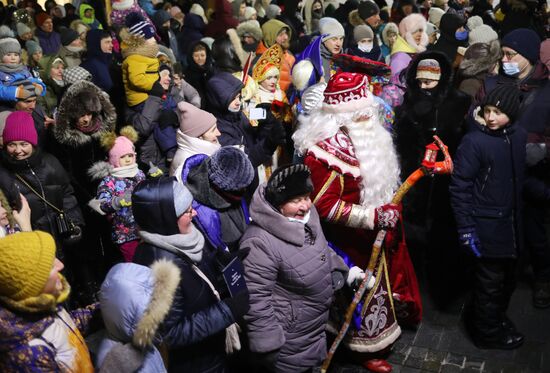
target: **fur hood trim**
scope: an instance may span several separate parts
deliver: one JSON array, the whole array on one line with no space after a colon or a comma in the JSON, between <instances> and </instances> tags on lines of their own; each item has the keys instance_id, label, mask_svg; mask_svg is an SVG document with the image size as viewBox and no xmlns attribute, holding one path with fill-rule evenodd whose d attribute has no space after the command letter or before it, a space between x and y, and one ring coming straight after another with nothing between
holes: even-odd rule
<instances>
[{"instance_id":1,"label":"fur hood trim","mask_svg":"<svg viewBox=\"0 0 550 373\"><path fill-rule=\"evenodd\" d=\"M53 127L55 139L61 144L70 146L75 148L79 146L90 142L93 140L99 140L102 134L113 130L116 123L116 111L109 99L108 95L98 87L92 83L87 81L80 81L70 86L65 93L58 107L58 114L55 127ZM89 134L82 132L75 127L74 123L79 116L87 113L80 113L82 105L78 102L78 98L81 93L85 93L97 97L100 106L98 112L98 118L101 122L100 127L96 132Z\"/></svg>"},{"instance_id":2,"label":"fur hood trim","mask_svg":"<svg viewBox=\"0 0 550 373\"><path fill-rule=\"evenodd\" d=\"M175 293L180 281L180 270L173 262L166 260L160 260L153 263L151 267L155 280L153 292L151 299L142 317L136 327L133 337L133 344L137 347L143 349L153 345L154 339L158 329L170 310L174 299Z\"/></svg>"},{"instance_id":3,"label":"fur hood trim","mask_svg":"<svg viewBox=\"0 0 550 373\"><path fill-rule=\"evenodd\" d=\"M101 180L111 174L114 168L111 164L105 161L100 161L95 163L88 169L87 173L89 177L93 180Z\"/></svg>"},{"instance_id":4,"label":"fur hood trim","mask_svg":"<svg viewBox=\"0 0 550 373\"><path fill-rule=\"evenodd\" d=\"M250 34L257 41L261 41L263 38L263 34L259 23L255 20L251 20L243 22L242 22L238 25L236 30L239 37L241 37L246 34Z\"/></svg>"},{"instance_id":5,"label":"fur hood trim","mask_svg":"<svg viewBox=\"0 0 550 373\"><path fill-rule=\"evenodd\" d=\"M131 55L135 54L145 56L145 57L156 58L159 51L159 46L157 43L151 44L147 44L144 38L136 35L130 34L126 28L124 28L120 31L121 45L121 54L124 59Z\"/></svg>"},{"instance_id":6,"label":"fur hood trim","mask_svg":"<svg viewBox=\"0 0 550 373\"><path fill-rule=\"evenodd\" d=\"M359 12L356 8L356 10L351 11L348 16L348 20L351 25L355 27L359 25L367 24L361 18L359 14Z\"/></svg>"},{"instance_id":7,"label":"fur hood trim","mask_svg":"<svg viewBox=\"0 0 550 373\"><path fill-rule=\"evenodd\" d=\"M482 56L478 58L467 58L465 56L461 63L459 68L462 75L466 77L474 77L479 74L488 72L492 68L499 62L501 54L500 42L496 40L489 43L489 50L487 56ZM468 54L468 51L465 53Z\"/></svg>"}]
</instances>

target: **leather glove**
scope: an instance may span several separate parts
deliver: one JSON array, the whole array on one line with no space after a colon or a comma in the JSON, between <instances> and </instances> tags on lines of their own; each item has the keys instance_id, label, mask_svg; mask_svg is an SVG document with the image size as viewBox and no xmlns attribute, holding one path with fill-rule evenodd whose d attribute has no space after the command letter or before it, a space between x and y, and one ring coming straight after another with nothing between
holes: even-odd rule
<instances>
[{"instance_id":1,"label":"leather glove","mask_svg":"<svg viewBox=\"0 0 550 373\"><path fill-rule=\"evenodd\" d=\"M224 299L223 301L229 308L235 320L242 318L248 311L250 307L249 300L249 293L248 289L244 289L233 297Z\"/></svg>"},{"instance_id":2,"label":"leather glove","mask_svg":"<svg viewBox=\"0 0 550 373\"><path fill-rule=\"evenodd\" d=\"M45 95L45 87L38 83L32 83L34 87L36 96L42 96L44 92Z\"/></svg>"},{"instance_id":3,"label":"leather glove","mask_svg":"<svg viewBox=\"0 0 550 373\"><path fill-rule=\"evenodd\" d=\"M271 152L274 152L278 146L286 144L286 133L284 128L280 122L276 122L271 129L270 132L266 138L266 144Z\"/></svg>"},{"instance_id":4,"label":"leather glove","mask_svg":"<svg viewBox=\"0 0 550 373\"><path fill-rule=\"evenodd\" d=\"M401 210L400 206L391 203L375 208L375 214L374 223L376 228L381 229L393 229L398 225Z\"/></svg>"},{"instance_id":5,"label":"leather glove","mask_svg":"<svg viewBox=\"0 0 550 373\"><path fill-rule=\"evenodd\" d=\"M545 158L547 153L546 143L526 143L526 165L529 167L535 166L537 164Z\"/></svg>"},{"instance_id":6,"label":"leather glove","mask_svg":"<svg viewBox=\"0 0 550 373\"><path fill-rule=\"evenodd\" d=\"M149 165L150 167L148 171L148 176L155 178L158 177L162 176L164 173L162 170L151 162L149 162Z\"/></svg>"},{"instance_id":7,"label":"leather glove","mask_svg":"<svg viewBox=\"0 0 550 373\"><path fill-rule=\"evenodd\" d=\"M126 190L122 196L114 197L112 201L112 204L113 208L117 210L123 207L128 207L132 205L131 199L132 193L131 191L127 190Z\"/></svg>"},{"instance_id":8,"label":"leather glove","mask_svg":"<svg viewBox=\"0 0 550 373\"><path fill-rule=\"evenodd\" d=\"M161 85L159 80L157 80L153 85L150 91L149 90L149 95L150 95L161 98L164 95L165 91L163 87Z\"/></svg>"},{"instance_id":9,"label":"leather glove","mask_svg":"<svg viewBox=\"0 0 550 373\"><path fill-rule=\"evenodd\" d=\"M475 257L480 258L481 256L481 243L474 226L470 227L458 228L459 240L460 245L464 249L469 253L474 255Z\"/></svg>"},{"instance_id":10,"label":"leather glove","mask_svg":"<svg viewBox=\"0 0 550 373\"><path fill-rule=\"evenodd\" d=\"M24 100L30 97L32 94L29 90L25 89L23 85L19 85L17 88L16 93L16 98L22 100Z\"/></svg>"},{"instance_id":11,"label":"leather glove","mask_svg":"<svg viewBox=\"0 0 550 373\"><path fill-rule=\"evenodd\" d=\"M360 267L355 266L349 269L347 280L346 278L346 283L350 288L355 289L359 287L365 276L369 275L369 272L365 273ZM376 280L374 276L371 276L368 282L367 286L367 290L371 290L374 285Z\"/></svg>"},{"instance_id":12,"label":"leather glove","mask_svg":"<svg viewBox=\"0 0 550 373\"><path fill-rule=\"evenodd\" d=\"M226 266L236 257L243 261L250 252L250 247L245 247L247 248L240 249L234 252L230 252L221 250L216 250L215 257L216 261L222 270Z\"/></svg>"}]
</instances>

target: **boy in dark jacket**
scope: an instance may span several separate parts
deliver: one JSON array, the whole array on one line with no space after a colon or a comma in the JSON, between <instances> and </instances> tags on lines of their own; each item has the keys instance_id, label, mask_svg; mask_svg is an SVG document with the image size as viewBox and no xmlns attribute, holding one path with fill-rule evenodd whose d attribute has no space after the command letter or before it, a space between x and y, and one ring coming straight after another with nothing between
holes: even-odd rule
<instances>
[{"instance_id":1,"label":"boy in dark jacket","mask_svg":"<svg viewBox=\"0 0 550 373\"><path fill-rule=\"evenodd\" d=\"M471 311L466 321L475 343L479 348L514 349L523 343L524 336L517 331L506 315L506 311L515 286L514 274L521 241L521 198L524 186L530 196L547 200L549 194L545 187L525 177L525 154L527 135L524 129L513 124L519 110L519 90L513 86L502 85L497 87L486 96L479 109L475 110L470 132L462 140L455 158L455 167L450 186L451 203L456 219L461 246L476 257L474 288Z\"/></svg>"}]
</instances>

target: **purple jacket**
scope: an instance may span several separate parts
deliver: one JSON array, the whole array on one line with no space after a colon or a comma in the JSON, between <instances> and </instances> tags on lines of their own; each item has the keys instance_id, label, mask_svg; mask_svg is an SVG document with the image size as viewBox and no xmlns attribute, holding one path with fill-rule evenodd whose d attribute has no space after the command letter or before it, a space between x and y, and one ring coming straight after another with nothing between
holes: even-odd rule
<instances>
[{"instance_id":1,"label":"purple jacket","mask_svg":"<svg viewBox=\"0 0 550 373\"><path fill-rule=\"evenodd\" d=\"M44 55L52 55L57 54L61 46L60 34L54 31L49 33L45 32L38 27L35 32L36 36L37 36Z\"/></svg>"}]
</instances>

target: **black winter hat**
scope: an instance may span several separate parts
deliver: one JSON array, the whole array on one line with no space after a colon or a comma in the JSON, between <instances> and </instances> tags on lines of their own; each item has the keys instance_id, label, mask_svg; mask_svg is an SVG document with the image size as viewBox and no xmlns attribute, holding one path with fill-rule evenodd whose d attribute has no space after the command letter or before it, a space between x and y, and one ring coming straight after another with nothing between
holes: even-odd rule
<instances>
[{"instance_id":1,"label":"black winter hat","mask_svg":"<svg viewBox=\"0 0 550 373\"><path fill-rule=\"evenodd\" d=\"M79 36L78 32L70 28L63 28L61 31L60 39L63 46L67 46L73 42L75 40L79 38Z\"/></svg>"},{"instance_id":2,"label":"black winter hat","mask_svg":"<svg viewBox=\"0 0 550 373\"><path fill-rule=\"evenodd\" d=\"M267 183L265 194L265 198L273 207L277 208L295 197L311 193L313 189L313 185L310 176L310 169L305 164L295 164L291 165L285 166L279 168L272 174Z\"/></svg>"},{"instance_id":3,"label":"black winter hat","mask_svg":"<svg viewBox=\"0 0 550 373\"><path fill-rule=\"evenodd\" d=\"M361 18L361 19L366 20L366 19L371 17L372 16L380 13L380 9L377 4L372 1L368 0L370 1L365 1L360 3L358 6L358 12Z\"/></svg>"},{"instance_id":4,"label":"black winter hat","mask_svg":"<svg viewBox=\"0 0 550 373\"><path fill-rule=\"evenodd\" d=\"M530 61L531 64L535 64L540 58L540 48L541 40L537 33L530 29L520 28L507 33L502 39L501 46L510 48L517 52L522 56Z\"/></svg>"},{"instance_id":5,"label":"black winter hat","mask_svg":"<svg viewBox=\"0 0 550 373\"><path fill-rule=\"evenodd\" d=\"M239 191L249 186L252 182L254 178L254 169L246 154L242 151L231 146L227 146L219 149L208 159L207 164L209 181L222 191L231 192Z\"/></svg>"},{"instance_id":6,"label":"black winter hat","mask_svg":"<svg viewBox=\"0 0 550 373\"><path fill-rule=\"evenodd\" d=\"M519 111L520 101L519 91L518 88L512 85L499 85L496 87L486 95L483 101L482 105L483 109L486 105L497 107L501 112L505 114L509 117L512 123L517 116Z\"/></svg>"}]
</instances>

